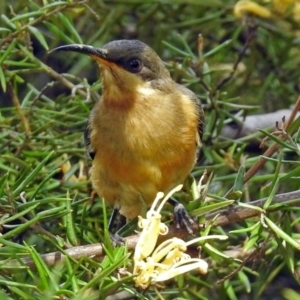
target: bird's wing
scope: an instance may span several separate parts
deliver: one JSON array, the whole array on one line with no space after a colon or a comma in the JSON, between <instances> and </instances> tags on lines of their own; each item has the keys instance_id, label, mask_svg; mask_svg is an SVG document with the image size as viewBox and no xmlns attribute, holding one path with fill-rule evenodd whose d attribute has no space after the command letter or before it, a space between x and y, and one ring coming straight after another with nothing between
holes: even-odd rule
<instances>
[{"instance_id":1,"label":"bird's wing","mask_svg":"<svg viewBox=\"0 0 300 300\"><path fill-rule=\"evenodd\" d=\"M91 136L90 120L90 116L86 124L84 131L84 140L86 148L86 149L88 153L92 160L93 159L94 159L96 153L95 149L92 149L91 145L90 134Z\"/></svg>"},{"instance_id":2,"label":"bird's wing","mask_svg":"<svg viewBox=\"0 0 300 300\"><path fill-rule=\"evenodd\" d=\"M204 113L202 108L200 99L190 90L184 86L179 84L177 84L178 88L195 103L198 111L198 117L199 115L198 122L198 132L197 143L200 147L201 145L201 140L203 135L204 125Z\"/></svg>"}]
</instances>

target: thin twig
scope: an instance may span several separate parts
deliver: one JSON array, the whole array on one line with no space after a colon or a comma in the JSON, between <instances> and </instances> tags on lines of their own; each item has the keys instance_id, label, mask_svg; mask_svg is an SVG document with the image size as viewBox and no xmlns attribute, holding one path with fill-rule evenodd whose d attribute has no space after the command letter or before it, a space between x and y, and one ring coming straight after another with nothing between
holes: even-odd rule
<instances>
[{"instance_id":1,"label":"thin twig","mask_svg":"<svg viewBox=\"0 0 300 300\"><path fill-rule=\"evenodd\" d=\"M216 90L220 90L225 84L231 80L235 73L237 69L239 64L242 60L245 55L250 43L255 35L256 31L256 30L258 26L257 25L255 26L251 26L249 31L249 35L248 35L245 43L243 47L238 56L238 57L233 66L233 68L229 75L222 80L222 81L217 84Z\"/></svg>"},{"instance_id":2,"label":"thin twig","mask_svg":"<svg viewBox=\"0 0 300 300\"><path fill-rule=\"evenodd\" d=\"M269 147L259 159L246 173L244 177L244 183L246 182L252 177L263 167L266 162L267 161L265 157L270 157L279 149L279 145L275 143ZM288 131L289 128L293 122L297 114L300 109L300 96L299 96L288 120L286 124L285 131ZM288 137L288 135L283 133L279 138L283 141L285 141ZM289 133L292 134L294 133Z\"/></svg>"},{"instance_id":3,"label":"thin twig","mask_svg":"<svg viewBox=\"0 0 300 300\"><path fill-rule=\"evenodd\" d=\"M220 280L217 281L217 284L222 284L227 280L231 278L237 274L246 264L252 261L259 259L261 260L264 254L268 248L268 244L266 243L260 247L255 249L247 256L237 268L230 273L225 276Z\"/></svg>"},{"instance_id":4,"label":"thin twig","mask_svg":"<svg viewBox=\"0 0 300 300\"><path fill-rule=\"evenodd\" d=\"M28 138L31 134L31 131L29 123L27 118L24 113L21 106L20 101L18 97L14 91L13 87L11 83L8 83L8 92L13 103L19 116L25 132L25 133Z\"/></svg>"},{"instance_id":5,"label":"thin twig","mask_svg":"<svg viewBox=\"0 0 300 300\"><path fill-rule=\"evenodd\" d=\"M244 177L243 182L245 183L257 173L265 164L267 160L266 158L271 156L278 150L280 146L276 143L274 143L267 149L254 165L251 166L251 167L246 173ZM293 122L297 114L300 109L300 95L299 95L295 105L292 110L291 114L286 124L282 134L277 137L283 141L287 140L289 135L287 134L286 133ZM225 197L233 191L233 188L226 193ZM288 134L293 135L293 131Z\"/></svg>"},{"instance_id":6,"label":"thin twig","mask_svg":"<svg viewBox=\"0 0 300 300\"><path fill-rule=\"evenodd\" d=\"M88 95L90 98L96 99L100 98L99 97L98 93L93 92L92 94L90 91L88 93L81 89L75 88L78 86L70 81L65 78L64 75L57 72L47 65L40 61L36 57L32 56L31 55L32 60L38 63L48 75L55 79L55 80L63 85L72 91L75 89L76 89L76 94L77 93L81 96L83 96L86 100ZM91 95L89 96L89 93L91 93Z\"/></svg>"},{"instance_id":7,"label":"thin twig","mask_svg":"<svg viewBox=\"0 0 300 300\"><path fill-rule=\"evenodd\" d=\"M33 26L41 22L46 19L49 19L50 16L60 12L66 9L77 6L83 4L87 2L88 1L85 0L81 1L64 5L57 8L47 13L41 13L43 14L39 17L31 21L24 25L16 31L10 34L0 42L0 48L4 45L10 42L24 31L28 29L29 26Z\"/></svg>"}]
</instances>

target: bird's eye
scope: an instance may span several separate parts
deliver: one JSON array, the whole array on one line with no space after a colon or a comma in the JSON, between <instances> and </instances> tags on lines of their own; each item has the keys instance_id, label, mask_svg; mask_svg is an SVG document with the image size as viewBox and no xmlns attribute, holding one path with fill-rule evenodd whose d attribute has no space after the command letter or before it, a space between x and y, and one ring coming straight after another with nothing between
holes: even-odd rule
<instances>
[{"instance_id":1,"label":"bird's eye","mask_svg":"<svg viewBox=\"0 0 300 300\"><path fill-rule=\"evenodd\" d=\"M135 58L133 59L128 62L128 70L133 73L135 73L139 72L142 68L142 62L138 59Z\"/></svg>"}]
</instances>

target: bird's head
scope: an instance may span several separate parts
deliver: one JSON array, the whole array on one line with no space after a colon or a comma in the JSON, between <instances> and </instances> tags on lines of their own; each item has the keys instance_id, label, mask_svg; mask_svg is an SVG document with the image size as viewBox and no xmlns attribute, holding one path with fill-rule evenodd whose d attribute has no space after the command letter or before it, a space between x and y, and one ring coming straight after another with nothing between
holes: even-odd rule
<instances>
[{"instance_id":1,"label":"bird's head","mask_svg":"<svg viewBox=\"0 0 300 300\"><path fill-rule=\"evenodd\" d=\"M170 74L157 54L146 44L137 40L117 40L108 43L101 48L97 48L86 45L75 44L67 45L56 48L51 51L72 51L88 55L96 61L100 67L101 71L103 86L103 92L107 97L116 98L126 97L126 94L135 93L139 93L139 91L149 89L152 82L163 80L163 81L171 79Z\"/></svg>"}]
</instances>

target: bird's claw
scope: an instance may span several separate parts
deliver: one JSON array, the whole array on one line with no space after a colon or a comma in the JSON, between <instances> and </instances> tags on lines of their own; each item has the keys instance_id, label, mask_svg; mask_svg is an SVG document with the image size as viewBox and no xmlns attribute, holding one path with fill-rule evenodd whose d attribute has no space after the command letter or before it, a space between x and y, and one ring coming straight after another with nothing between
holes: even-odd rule
<instances>
[{"instance_id":1,"label":"bird's claw","mask_svg":"<svg viewBox=\"0 0 300 300\"><path fill-rule=\"evenodd\" d=\"M176 225L176 228L181 228L185 227L189 234L194 235L193 229L191 227L195 222L189 215L187 211L184 206L180 203L177 203L174 207L174 221Z\"/></svg>"},{"instance_id":2,"label":"bird's claw","mask_svg":"<svg viewBox=\"0 0 300 300\"><path fill-rule=\"evenodd\" d=\"M124 246L126 242L125 239L118 234L116 233L112 234L110 234L110 238L113 246L115 247L120 246Z\"/></svg>"}]
</instances>

